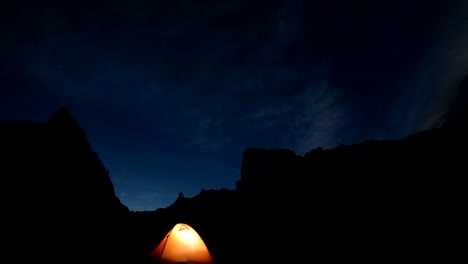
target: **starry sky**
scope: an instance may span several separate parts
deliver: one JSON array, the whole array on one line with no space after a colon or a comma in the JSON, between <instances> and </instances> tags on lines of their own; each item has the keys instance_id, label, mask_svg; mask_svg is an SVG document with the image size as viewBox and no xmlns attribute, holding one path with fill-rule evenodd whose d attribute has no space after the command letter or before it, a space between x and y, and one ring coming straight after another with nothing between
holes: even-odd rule
<instances>
[{"instance_id":1,"label":"starry sky","mask_svg":"<svg viewBox=\"0 0 468 264\"><path fill-rule=\"evenodd\" d=\"M0 15L2 34L0 41L0 118L45 121L62 105L66 105L87 134L90 143L108 170L118 198L133 211L155 210L172 204L180 191L187 197L193 197L203 189L234 189L240 174L243 150L250 147L290 149L301 155L317 147L332 148L342 144L352 144L368 139L397 139L438 125L454 98L457 84L468 72L468 1L458 0L302 0L276 0L264 1L242 0L86 0L48 1L16 0L1 4Z\"/></svg>"}]
</instances>

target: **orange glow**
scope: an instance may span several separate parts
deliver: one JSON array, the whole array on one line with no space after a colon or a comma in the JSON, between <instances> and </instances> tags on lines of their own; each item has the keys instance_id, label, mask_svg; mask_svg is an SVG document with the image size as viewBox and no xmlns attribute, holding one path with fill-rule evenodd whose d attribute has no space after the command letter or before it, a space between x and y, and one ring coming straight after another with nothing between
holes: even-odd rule
<instances>
[{"instance_id":1,"label":"orange glow","mask_svg":"<svg viewBox=\"0 0 468 264\"><path fill-rule=\"evenodd\" d=\"M150 252L151 257L161 262L170 263L178 262L209 263L213 263L213 259L204 242L197 232L189 225L182 223L178 223L171 229L157 247Z\"/></svg>"}]
</instances>

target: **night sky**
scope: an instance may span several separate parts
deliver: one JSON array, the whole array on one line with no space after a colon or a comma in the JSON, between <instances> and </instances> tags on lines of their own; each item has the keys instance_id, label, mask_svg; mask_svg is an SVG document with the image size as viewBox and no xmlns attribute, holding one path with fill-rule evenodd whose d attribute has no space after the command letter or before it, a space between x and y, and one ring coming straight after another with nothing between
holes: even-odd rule
<instances>
[{"instance_id":1,"label":"night sky","mask_svg":"<svg viewBox=\"0 0 468 264\"><path fill-rule=\"evenodd\" d=\"M234 189L240 173L243 150L250 147L291 149L299 155L317 147L332 148L342 144L352 144L368 139L398 139L421 130L437 126L453 100L458 82L468 73L468 1L459 0L353 0L256 1L252 0L108 0L26 1L14 0L0 7L1 34L0 45L0 119L21 119L45 121L62 105L68 106L110 174L117 196L132 211L153 210L170 205L180 192L191 198L203 189Z\"/></svg>"}]
</instances>

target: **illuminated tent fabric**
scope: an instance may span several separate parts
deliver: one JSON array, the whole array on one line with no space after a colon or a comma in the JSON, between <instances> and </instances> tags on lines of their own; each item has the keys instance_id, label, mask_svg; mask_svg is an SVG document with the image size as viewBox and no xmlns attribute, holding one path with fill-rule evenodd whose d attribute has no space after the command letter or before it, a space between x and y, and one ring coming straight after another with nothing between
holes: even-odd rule
<instances>
[{"instance_id":1,"label":"illuminated tent fabric","mask_svg":"<svg viewBox=\"0 0 468 264\"><path fill-rule=\"evenodd\" d=\"M213 259L205 244L199 234L189 225L182 223L178 223L171 229L157 247L156 247L150 252L150 256L154 259L160 262L165 263L187 262L196 263L214 263Z\"/></svg>"}]
</instances>

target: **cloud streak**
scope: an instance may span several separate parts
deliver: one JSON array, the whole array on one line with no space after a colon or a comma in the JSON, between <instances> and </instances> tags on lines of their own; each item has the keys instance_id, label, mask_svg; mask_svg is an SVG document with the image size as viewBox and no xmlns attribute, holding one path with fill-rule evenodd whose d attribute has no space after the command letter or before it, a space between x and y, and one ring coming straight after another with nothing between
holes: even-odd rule
<instances>
[{"instance_id":1,"label":"cloud streak","mask_svg":"<svg viewBox=\"0 0 468 264\"><path fill-rule=\"evenodd\" d=\"M347 105L347 100L342 95L338 89L333 89L326 75L314 82L309 83L306 90L301 94L296 97L297 110L294 119L294 124L291 126L292 130L288 140L294 144L292 148L302 155L315 147L331 148L335 147L341 143L341 137L347 134L345 130L350 124L352 119L351 110Z\"/></svg>"},{"instance_id":2,"label":"cloud streak","mask_svg":"<svg viewBox=\"0 0 468 264\"><path fill-rule=\"evenodd\" d=\"M420 61L414 67L415 74L409 76L400 83L403 92L395 102L393 108L390 112L390 132L387 137L399 138L427 129L439 126L455 97L460 82L468 73L468 28L468 3L464 1L459 1L448 9L441 18L433 35L433 44L427 50Z\"/></svg>"},{"instance_id":3,"label":"cloud streak","mask_svg":"<svg viewBox=\"0 0 468 264\"><path fill-rule=\"evenodd\" d=\"M94 29L85 22L76 24L79 30L71 32L66 26L64 13L54 12L43 23L40 49L25 61L31 74L50 89L70 102L130 113L149 126L175 135L182 144L192 147L214 150L240 145L245 146L266 146L292 148L302 153L313 147L331 147L342 143L347 144L362 138L350 134L358 134L362 120L369 110L358 110L360 100L348 95L342 83L336 83L330 77L335 67L329 67L324 71L321 59L313 59L304 65L304 55L311 53L304 48L291 50L309 34L302 23L304 19L300 2L278 2L270 6L270 12L251 23L249 15L238 26L226 30L211 23L215 21L227 23L240 22L232 17L242 10L244 3L231 1L216 4L207 12L212 15L205 19L201 13L188 12L191 1L186 1L179 14L193 18L187 23L172 16L162 16L152 31L147 24L154 19L150 12L141 13L139 18L131 16L132 12L123 12L124 8L140 8L132 5L117 10L116 16L125 20L118 35L108 31L108 38L99 38L100 28ZM448 14L436 34L442 40L433 45L417 68L418 76L411 76L393 88L403 91L389 112L388 129L363 130L362 134L372 138L399 137L428 127L437 120L451 99L452 93L445 93L442 87L453 87L456 80L466 70L466 21L451 21L449 17L464 17ZM465 12L466 8L454 8L452 12ZM349 76L361 76L349 69ZM387 122L383 119L375 127L382 126ZM142 54L140 49L146 50L147 54Z\"/></svg>"}]
</instances>

